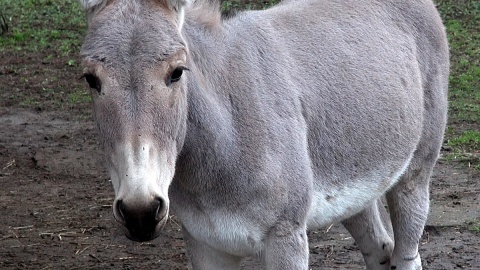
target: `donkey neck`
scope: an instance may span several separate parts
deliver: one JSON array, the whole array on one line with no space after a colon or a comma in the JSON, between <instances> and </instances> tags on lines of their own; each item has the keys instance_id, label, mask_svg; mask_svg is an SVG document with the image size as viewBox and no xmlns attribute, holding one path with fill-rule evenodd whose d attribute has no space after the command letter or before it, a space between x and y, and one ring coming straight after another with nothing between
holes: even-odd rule
<instances>
[{"instance_id":1,"label":"donkey neck","mask_svg":"<svg viewBox=\"0 0 480 270\"><path fill-rule=\"evenodd\" d=\"M229 136L232 129L231 114L231 105L228 98L228 89L225 88L220 80L225 72L223 64L226 52L221 44L224 36L223 30L218 28L219 32L215 32L192 26L186 25L185 34L189 50L189 67L191 71L188 77L188 126L191 131L195 130L195 137L199 135L198 133L209 133L210 139L219 139L220 137Z\"/></svg>"},{"instance_id":2,"label":"donkey neck","mask_svg":"<svg viewBox=\"0 0 480 270\"><path fill-rule=\"evenodd\" d=\"M270 40L263 31L259 29L250 16L245 14L231 19L214 29L206 29L185 22L184 35L189 51L188 65L191 70L188 75L188 119L185 143L177 162L177 172L176 177L187 185L192 181L190 188L197 191L208 188L228 185L232 188L243 183L234 180L239 177L248 178L247 172L260 171L265 157L261 155L271 150L270 136L275 128L271 128L271 118L275 117L271 94L274 90L268 88L271 79L279 78L272 65L273 57L263 57L263 53L269 50ZM291 100L289 91L281 94L284 100ZM277 67L286 63L276 63ZM259 59L268 59L260 62Z\"/></svg>"},{"instance_id":3,"label":"donkey neck","mask_svg":"<svg viewBox=\"0 0 480 270\"><path fill-rule=\"evenodd\" d=\"M189 52L188 66L190 70L187 74L188 94L188 120L185 141L177 162L176 179L181 182L183 187L190 189L200 190L199 188L213 183L203 183L207 166L211 170L220 167L230 159L235 148L235 134L228 92L222 87L221 74L225 72L221 64L225 55L224 49L221 45L224 34L221 29L215 33L211 33L204 29L191 25L187 21L183 29ZM191 178L194 183L190 183Z\"/></svg>"}]
</instances>

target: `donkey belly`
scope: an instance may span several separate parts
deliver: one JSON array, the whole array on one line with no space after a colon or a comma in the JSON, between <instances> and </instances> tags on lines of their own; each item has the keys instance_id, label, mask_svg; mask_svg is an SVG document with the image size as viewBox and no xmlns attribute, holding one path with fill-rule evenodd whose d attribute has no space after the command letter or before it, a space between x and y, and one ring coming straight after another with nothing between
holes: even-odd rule
<instances>
[{"instance_id":1,"label":"donkey belly","mask_svg":"<svg viewBox=\"0 0 480 270\"><path fill-rule=\"evenodd\" d=\"M313 193L312 204L307 219L307 225L309 229L315 229L337 222L354 215L362 210L374 201L380 197L394 185L395 185L400 177L407 169L413 156L413 150L410 155L398 169L393 171L385 168L378 168L372 171L366 176L346 181L344 185L333 185L327 181L322 181L322 179L316 179L315 189Z\"/></svg>"}]
</instances>

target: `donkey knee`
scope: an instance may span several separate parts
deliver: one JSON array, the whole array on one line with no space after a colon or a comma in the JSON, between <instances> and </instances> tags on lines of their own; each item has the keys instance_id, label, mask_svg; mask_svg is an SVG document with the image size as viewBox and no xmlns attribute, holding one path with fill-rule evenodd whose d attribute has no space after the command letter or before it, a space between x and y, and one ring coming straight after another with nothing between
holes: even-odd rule
<instances>
[{"instance_id":1,"label":"donkey knee","mask_svg":"<svg viewBox=\"0 0 480 270\"><path fill-rule=\"evenodd\" d=\"M308 241L306 231L306 225L302 225L289 221L281 221L271 228L266 240L265 244L264 255L263 253L265 268L269 269L287 270L291 269L308 269L308 258L309 254L308 245Z\"/></svg>"},{"instance_id":2,"label":"donkey knee","mask_svg":"<svg viewBox=\"0 0 480 270\"><path fill-rule=\"evenodd\" d=\"M382 250L388 254L391 255L393 252L394 247L394 243L392 239L391 241L389 238L389 241L385 241L382 245Z\"/></svg>"}]
</instances>

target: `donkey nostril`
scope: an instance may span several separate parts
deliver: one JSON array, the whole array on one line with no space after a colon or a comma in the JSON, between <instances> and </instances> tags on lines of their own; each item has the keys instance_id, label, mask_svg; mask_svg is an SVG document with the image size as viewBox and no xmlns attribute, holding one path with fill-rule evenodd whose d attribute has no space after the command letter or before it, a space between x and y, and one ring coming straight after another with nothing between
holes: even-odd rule
<instances>
[{"instance_id":1,"label":"donkey nostril","mask_svg":"<svg viewBox=\"0 0 480 270\"><path fill-rule=\"evenodd\" d=\"M126 221L125 216L125 211L126 209L124 204L122 200L118 200L116 203L115 207L119 218L121 218L122 219L118 221L124 222Z\"/></svg>"},{"instance_id":2,"label":"donkey nostril","mask_svg":"<svg viewBox=\"0 0 480 270\"><path fill-rule=\"evenodd\" d=\"M155 220L158 222L162 220L165 217L167 210L166 206L164 202L160 197L156 197L155 200L156 211L155 212Z\"/></svg>"}]
</instances>

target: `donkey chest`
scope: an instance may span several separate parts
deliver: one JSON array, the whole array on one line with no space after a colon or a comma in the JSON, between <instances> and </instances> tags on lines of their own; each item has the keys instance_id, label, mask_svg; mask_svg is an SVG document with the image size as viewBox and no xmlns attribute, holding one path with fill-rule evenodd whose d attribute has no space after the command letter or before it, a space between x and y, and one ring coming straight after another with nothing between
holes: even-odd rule
<instances>
[{"instance_id":1,"label":"donkey chest","mask_svg":"<svg viewBox=\"0 0 480 270\"><path fill-rule=\"evenodd\" d=\"M219 210L207 211L204 210L198 211L191 209L178 209L176 212L180 218L183 225L190 235L198 241L220 250L239 256L250 256L262 250L262 243L263 233L256 224L242 215L233 215L225 211Z\"/></svg>"}]
</instances>

